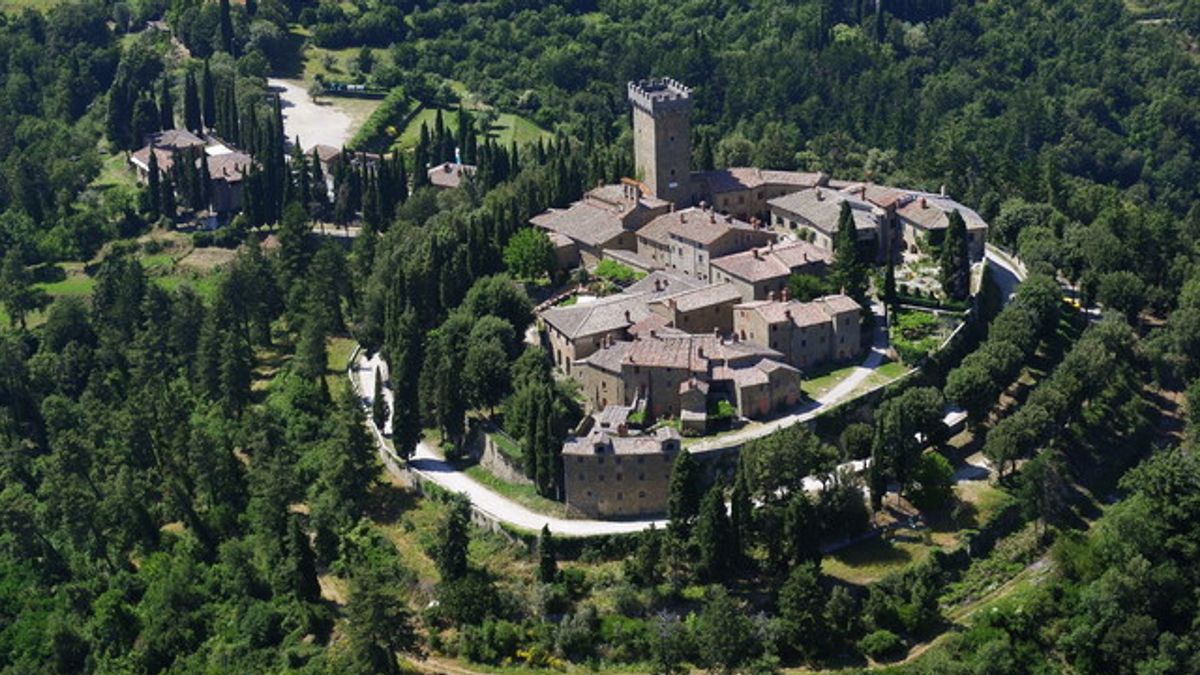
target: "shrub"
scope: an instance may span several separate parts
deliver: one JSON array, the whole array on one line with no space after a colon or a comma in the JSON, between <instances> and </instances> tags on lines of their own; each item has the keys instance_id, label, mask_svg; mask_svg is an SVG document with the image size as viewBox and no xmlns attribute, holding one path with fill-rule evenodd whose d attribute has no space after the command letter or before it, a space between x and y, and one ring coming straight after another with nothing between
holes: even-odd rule
<instances>
[{"instance_id":1,"label":"shrub","mask_svg":"<svg viewBox=\"0 0 1200 675\"><path fill-rule=\"evenodd\" d=\"M881 629L864 636L857 644L858 648L869 657L876 660L884 660L896 658L900 655L903 645L901 639L894 633L885 629Z\"/></svg>"},{"instance_id":2,"label":"shrub","mask_svg":"<svg viewBox=\"0 0 1200 675\"><path fill-rule=\"evenodd\" d=\"M629 284L641 276L637 271L614 260L609 259L605 259L598 264L595 271L595 275L599 278L619 284Z\"/></svg>"}]
</instances>

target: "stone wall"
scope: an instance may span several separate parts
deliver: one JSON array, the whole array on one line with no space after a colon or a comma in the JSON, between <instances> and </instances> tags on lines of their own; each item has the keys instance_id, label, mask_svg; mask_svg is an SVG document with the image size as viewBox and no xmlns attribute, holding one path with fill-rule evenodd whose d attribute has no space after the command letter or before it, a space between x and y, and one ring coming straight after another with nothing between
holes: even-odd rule
<instances>
[{"instance_id":1,"label":"stone wall","mask_svg":"<svg viewBox=\"0 0 1200 675\"><path fill-rule=\"evenodd\" d=\"M478 457L479 465L493 475L505 482L522 485L531 485L534 483L524 474L524 468L519 460L511 457L503 452L498 446L495 439L495 434L503 434L502 430L491 433L479 433L478 435L482 438L481 451ZM515 446L516 441L512 441Z\"/></svg>"}]
</instances>

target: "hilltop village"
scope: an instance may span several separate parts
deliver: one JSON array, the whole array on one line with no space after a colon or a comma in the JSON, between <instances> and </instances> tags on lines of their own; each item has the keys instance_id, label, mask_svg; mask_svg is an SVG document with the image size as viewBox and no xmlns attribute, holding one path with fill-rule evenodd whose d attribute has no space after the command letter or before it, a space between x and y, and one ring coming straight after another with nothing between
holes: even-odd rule
<instances>
[{"instance_id":1,"label":"hilltop village","mask_svg":"<svg viewBox=\"0 0 1200 675\"><path fill-rule=\"evenodd\" d=\"M867 299L836 293L803 300L789 297L789 282L799 275L825 279L834 260L839 223L848 208L860 256L875 263L940 246L954 211L964 217L970 260L982 259L989 226L976 213L945 195L837 179L821 174L742 167L692 172L690 136L691 90L672 78L630 82L636 178L594 188L568 207L541 212L530 222L548 235L561 269L619 264L641 278L612 296L576 298L542 309L537 324L559 373L576 381L590 414L563 446L563 481L566 504L592 517L621 517L663 512L673 456L683 448L681 435L703 436L734 419L760 420L784 414L802 402L801 382L812 368L858 360L869 346L875 320Z\"/></svg>"}]
</instances>

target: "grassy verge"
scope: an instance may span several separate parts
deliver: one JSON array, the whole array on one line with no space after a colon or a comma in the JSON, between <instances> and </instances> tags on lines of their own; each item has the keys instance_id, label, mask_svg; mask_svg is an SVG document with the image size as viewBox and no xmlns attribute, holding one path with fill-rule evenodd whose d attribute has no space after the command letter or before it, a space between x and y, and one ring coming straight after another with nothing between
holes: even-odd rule
<instances>
[{"instance_id":1,"label":"grassy verge","mask_svg":"<svg viewBox=\"0 0 1200 675\"><path fill-rule=\"evenodd\" d=\"M572 517L565 504L545 498L538 494L535 487L530 485L518 485L501 480L480 466L475 465L464 468L464 472L475 481L537 513L560 518L568 518Z\"/></svg>"},{"instance_id":2,"label":"grassy verge","mask_svg":"<svg viewBox=\"0 0 1200 675\"><path fill-rule=\"evenodd\" d=\"M336 396L342 393L348 385L346 374L346 368L351 354L356 344L352 338L346 337L333 337L328 339L326 346L327 364L325 376L326 382L331 394Z\"/></svg>"},{"instance_id":3,"label":"grassy verge","mask_svg":"<svg viewBox=\"0 0 1200 675\"><path fill-rule=\"evenodd\" d=\"M806 379L801 383L801 389L811 398L818 398L826 393L847 377L852 374L857 367L856 365L851 365L831 371L821 375L812 378Z\"/></svg>"}]
</instances>

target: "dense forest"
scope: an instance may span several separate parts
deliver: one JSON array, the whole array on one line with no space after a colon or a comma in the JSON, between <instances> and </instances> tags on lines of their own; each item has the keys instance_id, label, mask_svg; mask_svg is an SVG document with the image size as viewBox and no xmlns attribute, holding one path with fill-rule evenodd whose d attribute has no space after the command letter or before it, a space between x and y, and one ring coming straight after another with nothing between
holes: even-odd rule
<instances>
[{"instance_id":1,"label":"dense forest","mask_svg":"<svg viewBox=\"0 0 1200 675\"><path fill-rule=\"evenodd\" d=\"M393 672L426 653L497 666L773 672L785 664L852 668L893 659L943 633L954 598L993 578L997 551L1027 535L1050 574L1023 596L949 635L900 673L1182 673L1199 671L1200 418L1200 77L1197 72L1200 2L1177 0L1135 12L1117 0L982 3L947 0L537 1L84 0L0 15L0 297L9 321L0 339L0 672ZM526 470L542 496L558 491L557 449L581 413L571 388L553 377L544 352L521 344L537 284L550 264L527 219L632 171L625 82L667 74L695 88L694 165L794 168L947 191L992 222L992 240L1019 255L1032 274L1003 309L996 298L974 316L960 348L889 394L870 422L791 430L749 444L727 482L706 480L683 452L672 472L669 527L572 550L546 531L521 547L472 530L468 504L445 494L417 498L385 479L361 403L328 353L331 336L350 338L389 361L395 410L374 409L375 424L391 416L397 453L408 455L426 431L451 455L466 435L465 418L503 410L503 427L528 449ZM336 167L331 198L315 156L286 150L279 107L264 77L288 64L305 38L320 48L377 47L374 80L443 105L455 80L499 109L524 114L555 133L552 140L518 148L477 139L466 111L423 134L414 155L388 155L371 169L347 159ZM951 509L947 460L915 439L936 445L944 402L960 403L1015 505L1001 542L934 554L902 572L852 589L823 573L820 545L860 534L890 489L931 512ZM189 171L160 177L168 187L102 185L102 172L150 132L171 127L215 130L256 157L246 211L220 231L189 236L238 250L210 294L153 284L135 255L139 235L171 229L176 208L203 207L205 189ZM463 191L437 192L425 185L425 164L449 159L461 143L481 170ZM47 297L37 289L65 262L84 264L96 283L89 297ZM349 247L312 234L313 221L364 225ZM1064 282L1106 313L1096 321L1060 302ZM865 478L831 471L841 459L874 458ZM813 474L825 477L815 495L800 487ZM1078 508L1092 490L1104 508ZM1021 399L997 405L1015 387Z\"/></svg>"}]
</instances>

